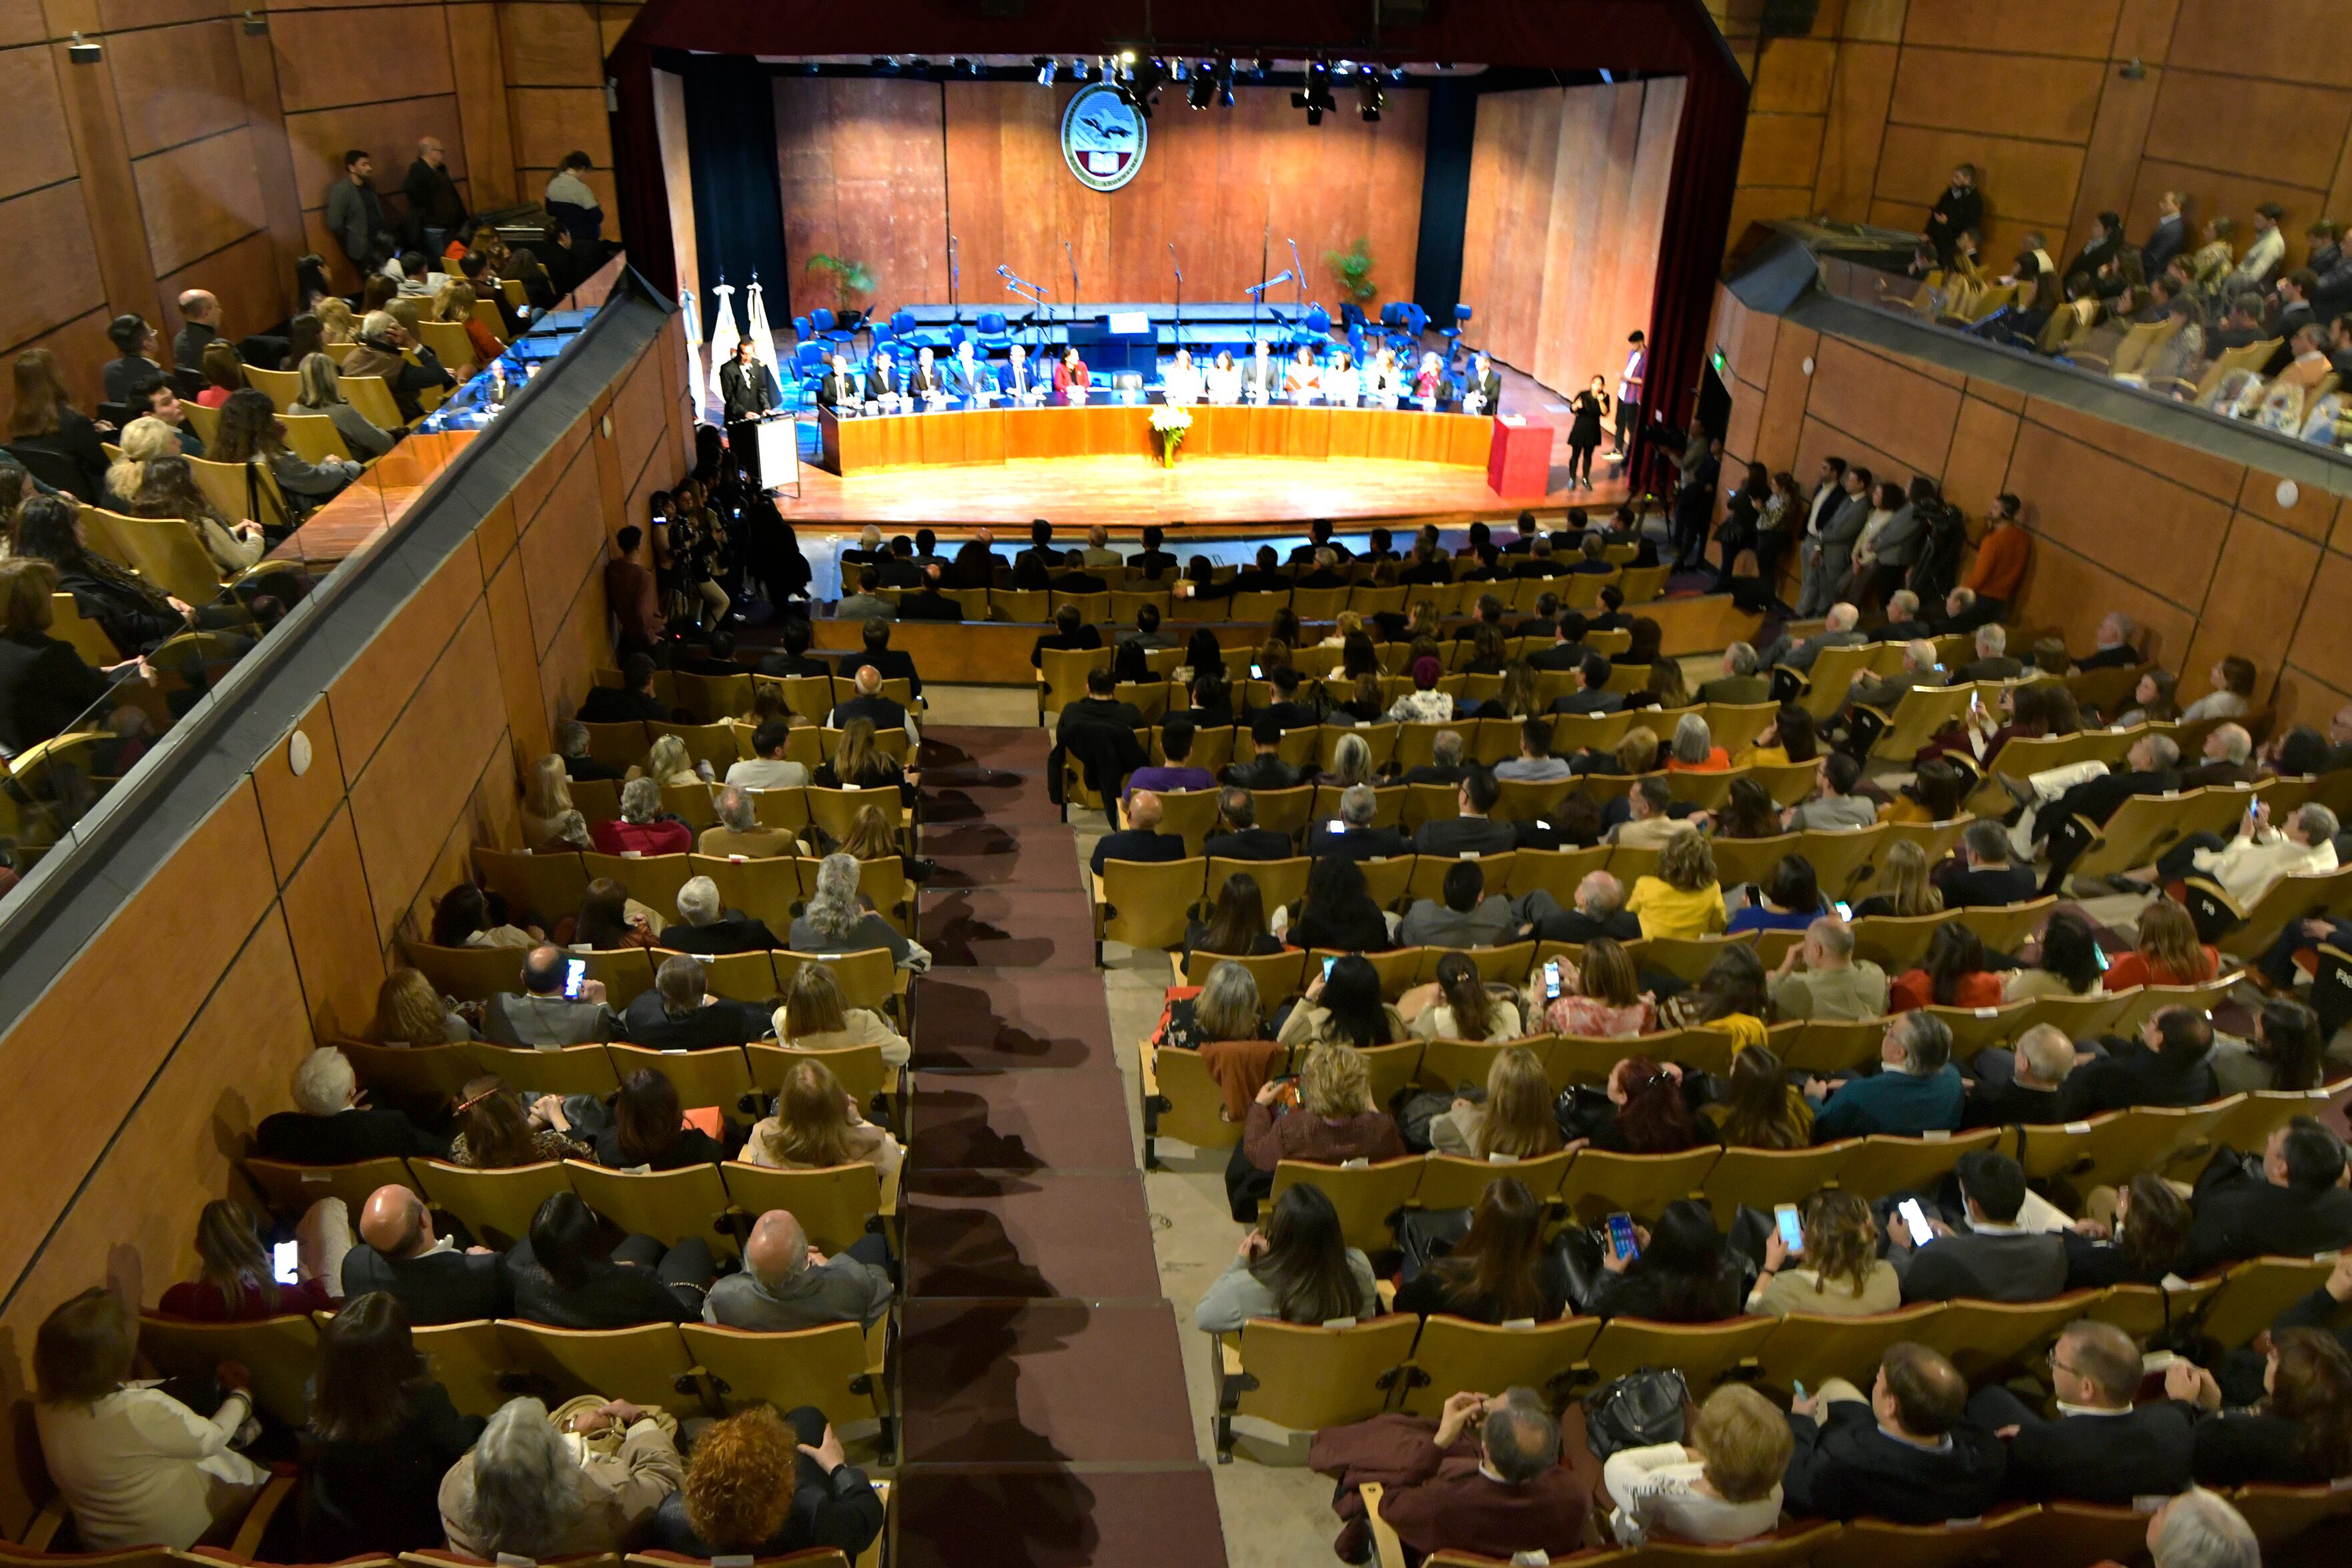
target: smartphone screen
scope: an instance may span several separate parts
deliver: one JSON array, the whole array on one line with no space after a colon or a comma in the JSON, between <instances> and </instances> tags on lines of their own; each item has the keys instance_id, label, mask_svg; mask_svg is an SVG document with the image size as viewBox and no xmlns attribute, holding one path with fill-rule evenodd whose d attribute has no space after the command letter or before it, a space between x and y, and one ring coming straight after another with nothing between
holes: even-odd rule
<instances>
[{"instance_id":1,"label":"smartphone screen","mask_svg":"<svg viewBox=\"0 0 2352 1568\"><path fill-rule=\"evenodd\" d=\"M1789 1254L1794 1256L1801 1254L1802 1249L1801 1228L1797 1207L1790 1204L1776 1205L1775 1214L1779 1235Z\"/></svg>"},{"instance_id":2,"label":"smartphone screen","mask_svg":"<svg viewBox=\"0 0 2352 1568\"><path fill-rule=\"evenodd\" d=\"M1905 1221L1915 1247L1923 1247L1934 1240L1934 1233L1922 1205L1915 1198L1903 1200L1898 1210Z\"/></svg>"},{"instance_id":3,"label":"smartphone screen","mask_svg":"<svg viewBox=\"0 0 2352 1568\"><path fill-rule=\"evenodd\" d=\"M272 1273L275 1283L290 1286L298 1284L297 1269L298 1242L293 1241L277 1242L272 1249Z\"/></svg>"},{"instance_id":4,"label":"smartphone screen","mask_svg":"<svg viewBox=\"0 0 2352 1568\"><path fill-rule=\"evenodd\" d=\"M1327 956L1323 961L1323 977L1328 981L1336 960L1336 956Z\"/></svg>"},{"instance_id":5,"label":"smartphone screen","mask_svg":"<svg viewBox=\"0 0 2352 1568\"><path fill-rule=\"evenodd\" d=\"M564 983L562 994L568 999L578 999L585 977L586 965L583 959L574 958L566 961Z\"/></svg>"},{"instance_id":6,"label":"smartphone screen","mask_svg":"<svg viewBox=\"0 0 2352 1568\"><path fill-rule=\"evenodd\" d=\"M1250 667L1251 675L1253 679L1263 679L1263 672L1259 665L1253 664Z\"/></svg>"},{"instance_id":7,"label":"smartphone screen","mask_svg":"<svg viewBox=\"0 0 2352 1568\"><path fill-rule=\"evenodd\" d=\"M1331 819L1327 821L1327 831L1332 833L1342 833L1345 830L1345 824L1342 819Z\"/></svg>"},{"instance_id":8,"label":"smartphone screen","mask_svg":"<svg viewBox=\"0 0 2352 1568\"><path fill-rule=\"evenodd\" d=\"M1850 921L1853 917L1851 908L1847 902L1841 900L1833 902L1833 907L1838 915L1843 919Z\"/></svg>"},{"instance_id":9,"label":"smartphone screen","mask_svg":"<svg viewBox=\"0 0 2352 1568\"><path fill-rule=\"evenodd\" d=\"M2098 968L2103 973L2110 968L2110 960L2103 947L2095 943L2094 951Z\"/></svg>"},{"instance_id":10,"label":"smartphone screen","mask_svg":"<svg viewBox=\"0 0 2352 1568\"><path fill-rule=\"evenodd\" d=\"M1544 972L1547 998L1554 1000L1559 997L1561 988L1561 967L1558 959L1546 961Z\"/></svg>"},{"instance_id":11,"label":"smartphone screen","mask_svg":"<svg viewBox=\"0 0 2352 1568\"><path fill-rule=\"evenodd\" d=\"M1621 1211L1608 1217L1607 1225L1612 1250L1620 1259L1630 1262L1638 1257L1639 1249L1630 1213Z\"/></svg>"}]
</instances>

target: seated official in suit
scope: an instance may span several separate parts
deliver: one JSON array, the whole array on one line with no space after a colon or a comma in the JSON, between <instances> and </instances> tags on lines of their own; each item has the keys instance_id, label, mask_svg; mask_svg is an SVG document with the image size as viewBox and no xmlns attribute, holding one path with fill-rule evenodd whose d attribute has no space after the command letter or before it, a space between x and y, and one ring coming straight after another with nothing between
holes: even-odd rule
<instances>
[{"instance_id":1,"label":"seated official in suit","mask_svg":"<svg viewBox=\"0 0 2352 1568\"><path fill-rule=\"evenodd\" d=\"M1457 856L1464 853L1488 854L1513 850L1517 845L1517 831L1508 824L1491 821L1488 815L1500 795L1492 773L1474 766L1465 774L1457 789L1457 816L1451 818L1432 817L1416 832L1413 845L1419 853Z\"/></svg>"},{"instance_id":2,"label":"seated official in suit","mask_svg":"<svg viewBox=\"0 0 2352 1568\"><path fill-rule=\"evenodd\" d=\"M501 1257L485 1247L458 1248L452 1240L436 1235L430 1212L420 1195L406 1186L390 1185L378 1188L363 1205L359 1225L361 1243L344 1256L341 1277L345 1300L381 1291L398 1301L411 1323L417 1326L476 1321L510 1315L510 1295Z\"/></svg>"},{"instance_id":3,"label":"seated official in suit","mask_svg":"<svg viewBox=\"0 0 2352 1568\"><path fill-rule=\"evenodd\" d=\"M873 664L860 659L854 676L854 696L835 706L827 718L828 728L845 729L856 719L865 718L878 731L907 727L908 711L896 700L882 694L883 673Z\"/></svg>"},{"instance_id":4,"label":"seated official in suit","mask_svg":"<svg viewBox=\"0 0 2352 1568\"><path fill-rule=\"evenodd\" d=\"M1953 670L1946 684L1956 686L1976 682L2016 680L2025 673L2022 663L2006 653L2007 630L1998 622L1990 622L1977 628L1974 633L1975 658Z\"/></svg>"},{"instance_id":5,"label":"seated official in suit","mask_svg":"<svg viewBox=\"0 0 2352 1568\"><path fill-rule=\"evenodd\" d=\"M694 876L681 885L676 903L681 920L664 928L659 939L660 945L677 951L705 956L719 956L779 948L784 946L760 918L724 906L715 882L708 876Z\"/></svg>"},{"instance_id":6,"label":"seated official in suit","mask_svg":"<svg viewBox=\"0 0 2352 1568\"><path fill-rule=\"evenodd\" d=\"M1485 875L1475 860L1459 861L1448 868L1442 885L1443 901L1423 898L1415 902L1402 918L1398 938L1402 946L1462 948L1495 946L1513 940L1519 922L1507 897L1485 895Z\"/></svg>"},{"instance_id":7,"label":"seated official in suit","mask_svg":"<svg viewBox=\"0 0 2352 1568\"><path fill-rule=\"evenodd\" d=\"M2028 1232L2017 1223L2027 1191L2022 1168L2011 1157L1990 1150L1974 1150L1960 1155L1955 1170L1965 1210L1963 1229L1931 1217L1935 1239L1916 1247L1900 1217L1891 1217L1887 1228L1891 1247L1887 1256L1903 1279L1905 1302L1967 1298L2016 1302L2043 1300L2063 1292L2067 1268L2065 1247L2059 1234Z\"/></svg>"},{"instance_id":8,"label":"seated official in suit","mask_svg":"<svg viewBox=\"0 0 2352 1568\"><path fill-rule=\"evenodd\" d=\"M1250 861L1269 861L1291 858L1297 852L1288 833L1255 826L1255 802L1249 789L1230 784L1220 789L1218 831L1207 836L1203 852L1208 858Z\"/></svg>"},{"instance_id":9,"label":"seated official in suit","mask_svg":"<svg viewBox=\"0 0 2352 1568\"><path fill-rule=\"evenodd\" d=\"M649 654L635 653L627 656L622 664L623 685L618 687L599 685L590 690L576 716L583 724L622 723L646 720L660 722L668 720L669 709L651 692L656 667Z\"/></svg>"},{"instance_id":10,"label":"seated official in suit","mask_svg":"<svg viewBox=\"0 0 2352 1568\"><path fill-rule=\"evenodd\" d=\"M889 620L870 616L861 629L862 651L842 656L841 668L851 673L868 665L876 669L884 680L904 679L908 683L910 696L919 702L922 695L922 680L911 655L890 646L891 629Z\"/></svg>"},{"instance_id":11,"label":"seated official in suit","mask_svg":"<svg viewBox=\"0 0 2352 1568\"><path fill-rule=\"evenodd\" d=\"M1593 715L1615 712L1623 706L1623 695L1607 689L1612 669L1609 660L1596 651L1585 653L1576 666L1580 685L1576 692L1558 697L1552 705L1552 713L1564 715Z\"/></svg>"},{"instance_id":12,"label":"seated official in suit","mask_svg":"<svg viewBox=\"0 0 2352 1568\"><path fill-rule=\"evenodd\" d=\"M259 1157L301 1165L336 1165L382 1157L446 1156L447 1141L425 1133L399 1110L360 1105L362 1094L352 1062L331 1045L310 1051L294 1071L290 1091L296 1109L266 1116L252 1134L251 1152Z\"/></svg>"},{"instance_id":13,"label":"seated official in suit","mask_svg":"<svg viewBox=\"0 0 2352 1568\"><path fill-rule=\"evenodd\" d=\"M1358 861L1385 858L1413 853L1413 843L1398 829L1373 826L1379 804L1374 788L1361 783L1349 786L1341 794L1338 820L1311 826L1307 835L1307 853L1318 857L1329 855Z\"/></svg>"},{"instance_id":14,"label":"seated official in suit","mask_svg":"<svg viewBox=\"0 0 2352 1568\"><path fill-rule=\"evenodd\" d=\"M2097 629L2094 652L2074 662L2074 668L2077 673L2107 668L2130 668L2140 664L2140 656L2131 642L2137 629L2131 618L2120 612L2111 612L2103 618Z\"/></svg>"},{"instance_id":15,"label":"seated official in suit","mask_svg":"<svg viewBox=\"0 0 2352 1568\"><path fill-rule=\"evenodd\" d=\"M2003 1496L2032 1501L2074 1500L2128 1508L2137 1497L2172 1494L2189 1484L2193 1416L2191 1406L2169 1399L2134 1405L2143 1375L2140 1352L2129 1334L2113 1324L2084 1318L2063 1330L2048 1359L2058 1416L2047 1419L2004 1385L1987 1385L1969 1398L1969 1420L2009 1442L2009 1455L2002 1485Z\"/></svg>"},{"instance_id":16,"label":"seated official in suit","mask_svg":"<svg viewBox=\"0 0 2352 1568\"><path fill-rule=\"evenodd\" d=\"M2178 1272L2191 1278L2221 1265L2265 1255L2306 1257L2352 1245L2352 1192L2342 1185L2347 1162L2344 1145L2326 1126L2305 1115L2271 1133L2257 1172L2232 1151L2223 1150L2200 1176L2190 1231Z\"/></svg>"},{"instance_id":17,"label":"seated official in suit","mask_svg":"<svg viewBox=\"0 0 2352 1568\"><path fill-rule=\"evenodd\" d=\"M1164 862L1185 859L1185 844L1181 835L1159 833L1163 810L1158 794L1148 790L1138 790L1126 802L1127 829L1108 833L1097 841L1089 862L1096 876L1101 877L1108 861Z\"/></svg>"},{"instance_id":18,"label":"seated official in suit","mask_svg":"<svg viewBox=\"0 0 2352 1568\"><path fill-rule=\"evenodd\" d=\"M744 1044L766 1037L770 1028L766 1010L753 1004L713 996L708 991L706 971L692 955L677 954L664 960L656 970L655 987L635 998L622 1014L620 1034L626 1041L650 1050L683 1051Z\"/></svg>"},{"instance_id":19,"label":"seated official in suit","mask_svg":"<svg viewBox=\"0 0 2352 1568\"><path fill-rule=\"evenodd\" d=\"M1793 1403L1788 1418L1796 1447L1784 1480L1785 1508L1791 1516L1842 1521L1866 1517L1903 1524L1929 1525L1984 1515L1998 1500L2007 1457L2000 1438L1968 1417L1969 1385L1950 1361L1938 1352L1915 1343L1898 1342L1885 1349L1868 1396L1843 1378L1832 1377L1809 1397Z\"/></svg>"}]
</instances>

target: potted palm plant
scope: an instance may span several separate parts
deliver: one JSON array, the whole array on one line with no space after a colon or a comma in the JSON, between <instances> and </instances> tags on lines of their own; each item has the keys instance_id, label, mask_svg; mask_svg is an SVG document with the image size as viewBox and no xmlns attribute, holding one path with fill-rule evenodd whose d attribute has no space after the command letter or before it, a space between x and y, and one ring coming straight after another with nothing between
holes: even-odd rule
<instances>
[{"instance_id":1,"label":"potted palm plant","mask_svg":"<svg viewBox=\"0 0 2352 1568\"><path fill-rule=\"evenodd\" d=\"M849 258L820 253L809 256L805 271L824 275L829 279L835 301L835 314L845 327L860 313L852 301L871 296L876 281L865 263Z\"/></svg>"}]
</instances>

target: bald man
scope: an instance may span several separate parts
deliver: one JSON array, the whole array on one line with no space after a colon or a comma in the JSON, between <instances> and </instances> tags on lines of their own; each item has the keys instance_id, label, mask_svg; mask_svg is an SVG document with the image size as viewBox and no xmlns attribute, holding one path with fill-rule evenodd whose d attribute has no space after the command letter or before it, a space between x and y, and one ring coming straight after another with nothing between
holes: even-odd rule
<instances>
[{"instance_id":1,"label":"bald man","mask_svg":"<svg viewBox=\"0 0 2352 1568\"><path fill-rule=\"evenodd\" d=\"M723 1326L784 1333L853 1321L868 1327L886 1312L893 1293L885 1239L875 1232L863 1236L847 1252L830 1258L810 1242L803 1226L790 1211L776 1209L761 1214L745 1247L744 1270L719 1281L709 1291L704 1308L705 1322Z\"/></svg>"},{"instance_id":2,"label":"bald man","mask_svg":"<svg viewBox=\"0 0 2352 1568\"><path fill-rule=\"evenodd\" d=\"M359 1228L362 1243L344 1257L341 1277L346 1300L370 1291L386 1291L400 1301L412 1325L460 1322L508 1315L510 1293L501 1257L481 1246L460 1250L452 1239L436 1236L430 1214L419 1195L404 1186L385 1186L373 1192L362 1208Z\"/></svg>"},{"instance_id":3,"label":"bald man","mask_svg":"<svg viewBox=\"0 0 2352 1568\"><path fill-rule=\"evenodd\" d=\"M827 718L828 727L839 730L861 716L871 721L878 732L907 726L908 711L902 705L882 694L883 675L872 664L859 664L854 676L855 696L835 706Z\"/></svg>"}]
</instances>

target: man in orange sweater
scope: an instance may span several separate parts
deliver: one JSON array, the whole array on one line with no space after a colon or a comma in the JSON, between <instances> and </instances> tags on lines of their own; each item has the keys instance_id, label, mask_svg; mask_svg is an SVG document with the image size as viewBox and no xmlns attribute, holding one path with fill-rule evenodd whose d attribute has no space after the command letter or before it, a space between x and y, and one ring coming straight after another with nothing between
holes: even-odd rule
<instances>
[{"instance_id":1,"label":"man in orange sweater","mask_svg":"<svg viewBox=\"0 0 2352 1568\"><path fill-rule=\"evenodd\" d=\"M2030 555L2030 537L2018 519L2021 503L2016 495L2002 492L1987 517L1991 527L1979 542L1972 563L1961 585L1974 591L1979 602L1990 600L1999 604L1994 618L2002 617L2018 593Z\"/></svg>"}]
</instances>

